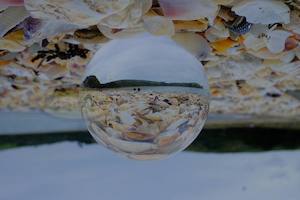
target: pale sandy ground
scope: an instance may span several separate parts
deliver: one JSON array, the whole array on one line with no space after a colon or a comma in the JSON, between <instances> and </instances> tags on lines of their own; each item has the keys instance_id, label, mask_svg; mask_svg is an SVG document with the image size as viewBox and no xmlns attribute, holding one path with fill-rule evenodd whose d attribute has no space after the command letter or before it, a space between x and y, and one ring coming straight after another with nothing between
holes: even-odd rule
<instances>
[{"instance_id":1,"label":"pale sandy ground","mask_svg":"<svg viewBox=\"0 0 300 200\"><path fill-rule=\"evenodd\" d=\"M56 144L0 151L0 200L69 200L90 199L113 200L117 199L128 200L142 199L147 200L160 199L167 200L236 200L254 200L299 200L300 194L300 151L285 151L261 153L215 154L183 152L163 161L152 161L142 162L127 160L115 155L96 144L81 147L76 143L65 142Z\"/></svg>"}]
</instances>

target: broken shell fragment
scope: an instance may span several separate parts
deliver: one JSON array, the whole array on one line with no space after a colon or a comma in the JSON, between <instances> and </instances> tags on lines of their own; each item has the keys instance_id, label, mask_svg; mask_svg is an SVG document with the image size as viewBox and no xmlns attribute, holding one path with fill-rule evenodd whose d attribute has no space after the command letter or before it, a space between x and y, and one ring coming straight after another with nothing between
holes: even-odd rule
<instances>
[{"instance_id":1,"label":"broken shell fragment","mask_svg":"<svg viewBox=\"0 0 300 200\"><path fill-rule=\"evenodd\" d=\"M207 20L203 20L199 19L201 20L185 21L179 20L175 20L173 21L175 28L176 32L201 32L205 31L208 27L208 22Z\"/></svg>"},{"instance_id":2,"label":"broken shell fragment","mask_svg":"<svg viewBox=\"0 0 300 200\"><path fill-rule=\"evenodd\" d=\"M274 0L243 0L235 5L232 9L237 15L246 17L248 22L256 24L270 24L279 23L288 24L290 21L290 9L287 5L280 1Z\"/></svg>"},{"instance_id":3,"label":"broken shell fragment","mask_svg":"<svg viewBox=\"0 0 300 200\"><path fill-rule=\"evenodd\" d=\"M194 33L176 33L173 38L174 41L183 47L198 58L200 61L203 60L204 60L211 54L212 50L212 49L209 44L201 35Z\"/></svg>"},{"instance_id":4,"label":"broken shell fragment","mask_svg":"<svg viewBox=\"0 0 300 200\"><path fill-rule=\"evenodd\" d=\"M21 52L25 50L26 48L27 47L17 42L10 40L0 38L0 50L6 50L10 52Z\"/></svg>"},{"instance_id":5,"label":"broken shell fragment","mask_svg":"<svg viewBox=\"0 0 300 200\"><path fill-rule=\"evenodd\" d=\"M159 0L159 2L163 10L165 16L168 17L173 20L195 20L207 18L209 20L210 24L213 24L213 22L217 14L219 8L217 4L213 1L209 0Z\"/></svg>"},{"instance_id":6,"label":"broken shell fragment","mask_svg":"<svg viewBox=\"0 0 300 200\"><path fill-rule=\"evenodd\" d=\"M173 22L169 19L164 17L158 16L147 16L143 18L145 30L154 35L166 35L171 36L175 34L175 30Z\"/></svg>"},{"instance_id":7,"label":"broken shell fragment","mask_svg":"<svg viewBox=\"0 0 300 200\"><path fill-rule=\"evenodd\" d=\"M292 35L290 32L279 30L274 30L269 32L267 37L265 38L267 46L271 53L278 53L282 52L285 48L286 40Z\"/></svg>"},{"instance_id":8,"label":"broken shell fragment","mask_svg":"<svg viewBox=\"0 0 300 200\"><path fill-rule=\"evenodd\" d=\"M28 17L29 17L29 14L24 7L10 7L1 12L0 15L0 37L2 37L9 31L19 24Z\"/></svg>"}]
</instances>

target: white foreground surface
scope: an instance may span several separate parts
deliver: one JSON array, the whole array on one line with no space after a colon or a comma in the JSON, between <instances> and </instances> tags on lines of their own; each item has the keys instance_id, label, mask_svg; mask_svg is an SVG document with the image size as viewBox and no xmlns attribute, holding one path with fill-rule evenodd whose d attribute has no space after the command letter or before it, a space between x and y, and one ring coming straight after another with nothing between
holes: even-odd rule
<instances>
[{"instance_id":1,"label":"white foreground surface","mask_svg":"<svg viewBox=\"0 0 300 200\"><path fill-rule=\"evenodd\" d=\"M78 144L65 142L52 145L45 145L37 147L29 147L0 151L0 200L65 200L94 199L113 200L117 199L128 200L142 199L147 200L160 199L169 200L233 200L237 199L250 200L256 199L269 200L299 200L300 194L300 151L259 153L220 154L190 153L186 152L178 154L168 160L158 161L137 161L127 160L114 155L98 145L86 145L81 148Z\"/></svg>"}]
</instances>

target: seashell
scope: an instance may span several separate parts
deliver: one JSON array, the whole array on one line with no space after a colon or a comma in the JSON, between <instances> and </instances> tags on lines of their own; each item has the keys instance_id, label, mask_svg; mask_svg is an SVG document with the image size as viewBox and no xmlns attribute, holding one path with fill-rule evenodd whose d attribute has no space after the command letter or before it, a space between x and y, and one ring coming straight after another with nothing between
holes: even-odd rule
<instances>
[{"instance_id":1,"label":"seashell","mask_svg":"<svg viewBox=\"0 0 300 200\"><path fill-rule=\"evenodd\" d=\"M97 2L92 1L70 0L63 1L59 0L38 0L40 1L32 0L25 0L24 4L26 8L30 13L32 17L40 19L52 20L56 20L62 22L66 24L73 24L78 25L82 27L86 27L97 24L104 18L108 16L124 9L130 4L130 0L105 1Z\"/></svg>"},{"instance_id":2,"label":"seashell","mask_svg":"<svg viewBox=\"0 0 300 200\"><path fill-rule=\"evenodd\" d=\"M133 28L137 26L142 20L143 16L149 11L152 5L152 0L142 0L144 1L136 0L129 0L129 3L125 1L123 0L125 6L125 2L128 4L125 8L115 12L108 16L103 18L98 24L103 25L110 28L120 29ZM100 5L103 4L101 1ZM109 2L109 0L105 1ZM122 5L120 1L119 4L121 4Z\"/></svg>"},{"instance_id":3,"label":"seashell","mask_svg":"<svg viewBox=\"0 0 300 200\"><path fill-rule=\"evenodd\" d=\"M285 44L285 50L288 51L295 49L299 44L299 43L295 38L291 37L290 37L286 39Z\"/></svg>"},{"instance_id":4,"label":"seashell","mask_svg":"<svg viewBox=\"0 0 300 200\"><path fill-rule=\"evenodd\" d=\"M183 47L191 53L196 56L197 59L201 60L205 60L212 51L212 49L209 44L201 35L194 33L176 33L172 39L177 43Z\"/></svg>"},{"instance_id":5,"label":"seashell","mask_svg":"<svg viewBox=\"0 0 300 200\"><path fill-rule=\"evenodd\" d=\"M158 125L152 121L147 119L143 117L142 119L142 117L140 118L135 119L140 123L139 125L133 128L129 129L131 131L137 132L146 133L154 135L157 135L159 132L160 131Z\"/></svg>"},{"instance_id":6,"label":"seashell","mask_svg":"<svg viewBox=\"0 0 300 200\"><path fill-rule=\"evenodd\" d=\"M175 34L175 30L174 26L173 21L165 17L157 16L146 16L143 18L144 26L145 30L154 35L166 35L171 36Z\"/></svg>"},{"instance_id":7,"label":"seashell","mask_svg":"<svg viewBox=\"0 0 300 200\"><path fill-rule=\"evenodd\" d=\"M296 55L294 50L289 50L291 51L286 51L284 52L285 56L283 56L280 58L280 62L281 61L284 63L289 63L293 61Z\"/></svg>"},{"instance_id":8,"label":"seashell","mask_svg":"<svg viewBox=\"0 0 300 200\"><path fill-rule=\"evenodd\" d=\"M168 130L170 131L166 131L162 133L155 139L155 143L159 145L157 146L165 146L169 145L174 142L176 141L176 139L180 137L180 133L173 130Z\"/></svg>"},{"instance_id":9,"label":"seashell","mask_svg":"<svg viewBox=\"0 0 300 200\"><path fill-rule=\"evenodd\" d=\"M139 154L137 153L142 153L146 151L151 151L149 150L157 149L157 145L150 143L145 142L141 142L135 141L135 142L123 140L112 138L114 137L107 137L108 143L112 145L110 146L116 147L124 152L127 152L131 154L134 153ZM129 151L130 149L130 153Z\"/></svg>"},{"instance_id":10,"label":"seashell","mask_svg":"<svg viewBox=\"0 0 300 200\"><path fill-rule=\"evenodd\" d=\"M227 25L230 31L238 36L241 35L243 35L247 33L251 30L253 24L252 24L248 22L247 21L245 17L238 17L231 23L227 23Z\"/></svg>"},{"instance_id":11,"label":"seashell","mask_svg":"<svg viewBox=\"0 0 300 200\"><path fill-rule=\"evenodd\" d=\"M63 33L74 32L75 30L80 28L80 26L75 25L71 24L67 24L63 22L53 19L49 20L41 20L38 27L35 32L30 33L30 37L26 42L27 45L30 45L36 42L39 42L46 38L50 41L54 43L56 43L63 39L63 37L66 35Z\"/></svg>"},{"instance_id":12,"label":"seashell","mask_svg":"<svg viewBox=\"0 0 300 200\"><path fill-rule=\"evenodd\" d=\"M207 20L203 20L199 19L201 20L184 21L180 20L174 20L173 22L175 27L175 31L178 32L202 32L206 30L207 30L208 26L208 22Z\"/></svg>"},{"instance_id":13,"label":"seashell","mask_svg":"<svg viewBox=\"0 0 300 200\"><path fill-rule=\"evenodd\" d=\"M21 43L24 41L24 32L22 30L18 30L16 31L8 33L5 37L4 35L4 39L9 40L16 42Z\"/></svg>"},{"instance_id":14,"label":"seashell","mask_svg":"<svg viewBox=\"0 0 300 200\"><path fill-rule=\"evenodd\" d=\"M108 127L106 127L105 130L111 137L117 138L121 139L122 137L122 133L112 128ZM98 126L105 127L103 126L99 123L98 122Z\"/></svg>"},{"instance_id":15,"label":"seashell","mask_svg":"<svg viewBox=\"0 0 300 200\"><path fill-rule=\"evenodd\" d=\"M230 8L223 6L222 5L218 13L218 17L219 17L225 21L225 22L232 21L235 19L235 13L233 11L232 12Z\"/></svg>"},{"instance_id":16,"label":"seashell","mask_svg":"<svg viewBox=\"0 0 300 200\"><path fill-rule=\"evenodd\" d=\"M258 58L265 59L279 59L284 55L283 53L279 53L275 54L271 52L270 52L268 48L262 48L257 51L249 50L247 52L252 55Z\"/></svg>"},{"instance_id":17,"label":"seashell","mask_svg":"<svg viewBox=\"0 0 300 200\"><path fill-rule=\"evenodd\" d=\"M28 17L29 17L29 14L23 6L19 7L10 7L0 13L0 19L1 17L0 24L0 37L2 37L9 31L13 28L15 27Z\"/></svg>"},{"instance_id":18,"label":"seashell","mask_svg":"<svg viewBox=\"0 0 300 200\"><path fill-rule=\"evenodd\" d=\"M208 28L205 32L205 36L207 40L211 42L215 42L219 40L223 40L228 38L230 35L229 30L225 27L224 23L220 20L215 20L215 23L213 27Z\"/></svg>"},{"instance_id":19,"label":"seashell","mask_svg":"<svg viewBox=\"0 0 300 200\"><path fill-rule=\"evenodd\" d=\"M130 128L130 126L125 124L121 124L114 121L109 121L108 124L111 124L112 128L117 130L118 131L122 133L127 132Z\"/></svg>"},{"instance_id":20,"label":"seashell","mask_svg":"<svg viewBox=\"0 0 300 200\"><path fill-rule=\"evenodd\" d=\"M69 72L68 68L64 65L60 65L56 63L53 62L46 65L41 66L39 69L40 76L44 75L45 76L46 76L48 80L53 80L57 78L64 77Z\"/></svg>"},{"instance_id":21,"label":"seashell","mask_svg":"<svg viewBox=\"0 0 300 200\"><path fill-rule=\"evenodd\" d=\"M265 37L268 31L270 31L269 27L268 26L268 25L257 24L253 24L253 25L249 33L258 38L260 38Z\"/></svg>"},{"instance_id":22,"label":"seashell","mask_svg":"<svg viewBox=\"0 0 300 200\"><path fill-rule=\"evenodd\" d=\"M134 117L130 115L128 111L121 111L119 114L119 115L121 122L121 123L129 125L132 125L135 121Z\"/></svg>"},{"instance_id":23,"label":"seashell","mask_svg":"<svg viewBox=\"0 0 300 200\"><path fill-rule=\"evenodd\" d=\"M283 24L283 28L287 29L288 30L293 31L295 33L300 34L300 10L293 10L292 9L290 17L291 15L290 23L288 24Z\"/></svg>"},{"instance_id":24,"label":"seashell","mask_svg":"<svg viewBox=\"0 0 300 200\"><path fill-rule=\"evenodd\" d=\"M222 54L226 53L229 49L238 45L239 45L239 42L234 41L230 39L224 39L226 40L215 41L217 42L212 42L211 45L214 50L216 50L217 53Z\"/></svg>"},{"instance_id":25,"label":"seashell","mask_svg":"<svg viewBox=\"0 0 300 200\"><path fill-rule=\"evenodd\" d=\"M188 123L188 120L186 119L179 119L173 122L168 126L167 131L172 131L173 130L174 131L175 130L182 125Z\"/></svg>"},{"instance_id":26,"label":"seashell","mask_svg":"<svg viewBox=\"0 0 300 200\"><path fill-rule=\"evenodd\" d=\"M154 122L158 121L162 121L162 119L160 115L160 114L155 113L151 113L146 115L145 116L146 119L151 121Z\"/></svg>"},{"instance_id":27,"label":"seashell","mask_svg":"<svg viewBox=\"0 0 300 200\"><path fill-rule=\"evenodd\" d=\"M141 141L146 141L153 140L155 137L156 136L148 133L144 133L135 131L129 131L131 132L126 132L122 134L123 138L127 139L125 140Z\"/></svg>"},{"instance_id":28,"label":"seashell","mask_svg":"<svg viewBox=\"0 0 300 200\"><path fill-rule=\"evenodd\" d=\"M300 72L300 67L299 69L300 63L300 61L295 61L297 62L290 63L286 63L286 64L278 62L272 65L269 66L273 69L271 70L273 70L277 72L288 74L292 76L293 76L298 73Z\"/></svg>"},{"instance_id":29,"label":"seashell","mask_svg":"<svg viewBox=\"0 0 300 200\"><path fill-rule=\"evenodd\" d=\"M275 31L271 31L268 33L266 38L264 38L266 43L267 48L269 49L271 53L279 53L284 51L285 47L285 45L287 38L291 36L292 34L289 32L281 30L273 30Z\"/></svg>"},{"instance_id":30,"label":"seashell","mask_svg":"<svg viewBox=\"0 0 300 200\"><path fill-rule=\"evenodd\" d=\"M288 24L290 21L290 9L287 5L282 2L275 0L243 0L235 5L232 9L237 15L246 17L248 22L255 24L270 24L279 23Z\"/></svg>"},{"instance_id":31,"label":"seashell","mask_svg":"<svg viewBox=\"0 0 300 200\"><path fill-rule=\"evenodd\" d=\"M243 43L246 48L246 49L250 49L254 51L257 51L261 49L266 47L266 45L263 38L261 37L257 37L250 33L245 35L245 39Z\"/></svg>"},{"instance_id":32,"label":"seashell","mask_svg":"<svg viewBox=\"0 0 300 200\"><path fill-rule=\"evenodd\" d=\"M210 24L213 24L214 19L216 18L217 14L219 8L215 2L210 0L159 0L160 5L162 8L165 16L173 20L195 20L207 18L209 20Z\"/></svg>"},{"instance_id":33,"label":"seashell","mask_svg":"<svg viewBox=\"0 0 300 200\"><path fill-rule=\"evenodd\" d=\"M107 27L103 25L98 24L97 26L103 35L110 39L116 39L127 38L140 33L145 32L145 28L144 28L143 24L139 24L138 26L134 28L122 29L114 29Z\"/></svg>"},{"instance_id":34,"label":"seashell","mask_svg":"<svg viewBox=\"0 0 300 200\"><path fill-rule=\"evenodd\" d=\"M9 40L3 39L0 38L0 50L6 50L10 52L21 52L25 50L26 48L26 47L17 42Z\"/></svg>"},{"instance_id":35,"label":"seashell","mask_svg":"<svg viewBox=\"0 0 300 200\"><path fill-rule=\"evenodd\" d=\"M104 36L99 30L96 26L96 30L95 28L87 29L83 29L77 30L75 31L73 37L74 35L74 42L78 44L83 43L85 44L90 43L105 43L109 41L109 39ZM65 39L64 39L65 41L67 40Z\"/></svg>"},{"instance_id":36,"label":"seashell","mask_svg":"<svg viewBox=\"0 0 300 200\"><path fill-rule=\"evenodd\" d=\"M254 87L250 85L245 81L237 81L237 87L240 95L241 94L243 96L250 96L252 95L257 96L258 94L258 93L255 87Z\"/></svg>"},{"instance_id":37,"label":"seashell","mask_svg":"<svg viewBox=\"0 0 300 200\"><path fill-rule=\"evenodd\" d=\"M300 10L300 1L298 0L283 0L285 4L286 3L288 5L292 8L296 10L296 9Z\"/></svg>"},{"instance_id":38,"label":"seashell","mask_svg":"<svg viewBox=\"0 0 300 200\"><path fill-rule=\"evenodd\" d=\"M9 62L11 63L4 65L0 68L2 76L3 75L8 75L6 76L13 75L14 75L18 77L24 77L29 79L33 79L34 78L34 74L32 70L24 67L23 66L13 62Z\"/></svg>"},{"instance_id":39,"label":"seashell","mask_svg":"<svg viewBox=\"0 0 300 200\"><path fill-rule=\"evenodd\" d=\"M17 52L24 51L26 47L23 45L22 45L24 38L24 34L22 30L19 30L12 32L8 34L3 38L0 38L0 50L6 50L12 52Z\"/></svg>"}]
</instances>

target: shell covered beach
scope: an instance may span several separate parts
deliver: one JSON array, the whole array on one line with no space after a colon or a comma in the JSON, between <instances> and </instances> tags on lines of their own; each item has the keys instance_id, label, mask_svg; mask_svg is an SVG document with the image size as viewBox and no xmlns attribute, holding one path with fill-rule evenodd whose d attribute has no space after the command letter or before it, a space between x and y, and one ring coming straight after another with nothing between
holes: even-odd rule
<instances>
[{"instance_id":1,"label":"shell covered beach","mask_svg":"<svg viewBox=\"0 0 300 200\"><path fill-rule=\"evenodd\" d=\"M0 110L5 111L24 111L39 110L65 117L81 117L78 104L81 78L94 53L110 40L129 37L142 32L148 32L154 35L170 37L188 51L195 55L205 68L209 81L211 97L210 108L210 113L217 115L237 115L266 116L271 118L296 120L300 120L300 0L161 0L157 1L147 0L118 0L114 1L104 0L97 1L91 0L50 0L27 0L19 1L0 1Z\"/></svg>"}]
</instances>

